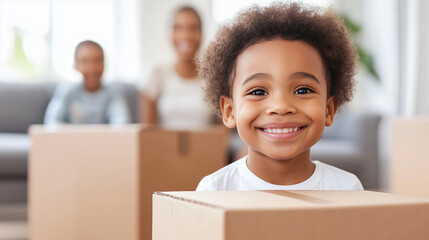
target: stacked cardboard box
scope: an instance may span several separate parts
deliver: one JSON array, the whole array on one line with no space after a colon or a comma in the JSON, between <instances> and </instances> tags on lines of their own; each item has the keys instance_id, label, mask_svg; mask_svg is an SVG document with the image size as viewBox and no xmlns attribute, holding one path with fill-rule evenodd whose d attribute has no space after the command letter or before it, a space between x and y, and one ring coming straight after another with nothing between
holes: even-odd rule
<instances>
[{"instance_id":1,"label":"stacked cardboard box","mask_svg":"<svg viewBox=\"0 0 429 240\"><path fill-rule=\"evenodd\" d=\"M147 240L151 239L151 204L153 191L165 191L194 190L201 179L226 164L227 141L228 133L222 128L183 131L163 129L138 125L118 126L98 126L63 126L55 127L33 126L30 130L32 142L29 165L29 210L30 240L72 240L96 239Z\"/></svg>"},{"instance_id":2,"label":"stacked cardboard box","mask_svg":"<svg viewBox=\"0 0 429 240\"><path fill-rule=\"evenodd\" d=\"M391 124L391 158L390 183L391 181L390 191L393 193L416 196L429 197L429 141L427 140L429 135L429 117L414 117L412 118L398 118L393 120Z\"/></svg>"}]
</instances>

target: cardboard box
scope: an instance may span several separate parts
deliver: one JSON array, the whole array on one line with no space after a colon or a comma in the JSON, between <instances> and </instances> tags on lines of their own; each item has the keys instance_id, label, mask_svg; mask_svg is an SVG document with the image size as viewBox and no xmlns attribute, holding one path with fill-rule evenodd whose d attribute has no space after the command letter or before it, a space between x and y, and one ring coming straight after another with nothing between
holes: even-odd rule
<instances>
[{"instance_id":1,"label":"cardboard box","mask_svg":"<svg viewBox=\"0 0 429 240\"><path fill-rule=\"evenodd\" d=\"M259 240L263 239L276 240L292 239L297 240L363 240L380 240L429 239L429 200L367 191L244 191L240 192L232 191L230 192L173 192L155 193L153 197L153 240Z\"/></svg>"},{"instance_id":2,"label":"cardboard box","mask_svg":"<svg viewBox=\"0 0 429 240\"><path fill-rule=\"evenodd\" d=\"M54 127L32 126L30 132L32 143L29 165L29 210L30 240L84 240L113 239L130 240L151 239L151 227L152 194L156 191L169 191L194 190L201 179L226 164L227 140L228 133L222 128L188 131L180 131L146 127L138 125L127 126L68 126Z\"/></svg>"},{"instance_id":3,"label":"cardboard box","mask_svg":"<svg viewBox=\"0 0 429 240\"><path fill-rule=\"evenodd\" d=\"M398 118L391 121L391 151L390 190L393 193L416 196L429 197L429 143L428 139L429 133L429 117L415 117L411 118Z\"/></svg>"}]
</instances>

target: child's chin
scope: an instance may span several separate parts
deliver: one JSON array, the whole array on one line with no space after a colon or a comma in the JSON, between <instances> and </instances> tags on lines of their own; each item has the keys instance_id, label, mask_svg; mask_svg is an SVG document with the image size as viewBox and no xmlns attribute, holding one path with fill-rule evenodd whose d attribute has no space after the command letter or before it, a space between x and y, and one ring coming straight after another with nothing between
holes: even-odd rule
<instances>
[{"instance_id":1,"label":"child's chin","mask_svg":"<svg viewBox=\"0 0 429 240\"><path fill-rule=\"evenodd\" d=\"M266 154L266 156L267 156L271 159L279 161L285 161L293 159L297 156L293 154L286 154L282 153L284 154Z\"/></svg>"}]
</instances>

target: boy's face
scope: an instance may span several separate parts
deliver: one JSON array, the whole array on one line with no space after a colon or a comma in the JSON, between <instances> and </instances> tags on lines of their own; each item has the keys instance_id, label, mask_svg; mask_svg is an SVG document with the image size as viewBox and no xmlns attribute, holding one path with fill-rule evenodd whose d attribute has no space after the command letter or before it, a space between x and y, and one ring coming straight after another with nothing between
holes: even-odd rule
<instances>
[{"instance_id":1,"label":"boy's face","mask_svg":"<svg viewBox=\"0 0 429 240\"><path fill-rule=\"evenodd\" d=\"M172 39L174 47L180 59L186 61L192 61L195 56L197 51L199 48L202 36L201 29L201 24L197 16L191 11L182 11L177 13L174 19Z\"/></svg>"},{"instance_id":2,"label":"boy's face","mask_svg":"<svg viewBox=\"0 0 429 240\"><path fill-rule=\"evenodd\" d=\"M83 76L85 89L90 92L96 91L101 85L101 77L103 73L104 69L104 58L103 53L98 47L90 45L84 45L79 47L76 54L75 61L75 66L76 70L80 72Z\"/></svg>"},{"instance_id":3,"label":"boy's face","mask_svg":"<svg viewBox=\"0 0 429 240\"><path fill-rule=\"evenodd\" d=\"M324 127L332 124L335 113L335 106L333 97L327 98L327 81L322 59L317 50L303 41L291 41L279 39L274 39L255 44L245 49L237 58L235 73L232 89L232 98L222 96L220 101L224 124L231 128L236 127L241 138L249 146L249 155L262 155L277 160L293 159L301 154L309 154L310 147L314 145L322 136Z\"/></svg>"}]
</instances>

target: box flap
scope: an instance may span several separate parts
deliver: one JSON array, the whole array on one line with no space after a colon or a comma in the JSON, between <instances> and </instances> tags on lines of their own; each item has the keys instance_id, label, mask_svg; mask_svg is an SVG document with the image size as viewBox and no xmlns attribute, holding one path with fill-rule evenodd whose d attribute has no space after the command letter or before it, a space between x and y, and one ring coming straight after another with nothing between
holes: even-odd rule
<instances>
[{"instance_id":1,"label":"box flap","mask_svg":"<svg viewBox=\"0 0 429 240\"><path fill-rule=\"evenodd\" d=\"M52 133L96 133L119 132L123 133L134 132L138 132L145 128L145 125L135 124L118 125L108 124L88 124L84 125L74 124L73 125L69 124L60 124L58 125L31 125L29 129L29 134L36 134L43 133L41 134Z\"/></svg>"},{"instance_id":2,"label":"box flap","mask_svg":"<svg viewBox=\"0 0 429 240\"><path fill-rule=\"evenodd\" d=\"M315 208L346 207L363 207L385 205L429 204L429 199L418 198L388 194L384 193L367 191L282 191L274 190L272 191L240 191L208 192L159 192L155 194L176 199L206 206L228 210L244 210L251 209L256 210L279 209Z\"/></svg>"},{"instance_id":3,"label":"box flap","mask_svg":"<svg viewBox=\"0 0 429 240\"><path fill-rule=\"evenodd\" d=\"M36 124L30 126L29 131L31 134L44 133L52 133L56 132L67 133L79 133L110 132L134 132L139 131L148 132L181 133L210 133L223 134L223 132L228 132L228 129L223 126L218 125L196 128L189 129L185 128L178 128L168 127L157 124L126 124L122 125L106 124L66 124L44 125L40 125Z\"/></svg>"},{"instance_id":4,"label":"box flap","mask_svg":"<svg viewBox=\"0 0 429 240\"><path fill-rule=\"evenodd\" d=\"M170 126L166 126L158 124L143 124L143 130L146 132L167 132L165 133L173 132L177 132L198 133L218 133L216 134L223 133L229 133L229 129L224 126L219 124L215 125L194 127L190 128L183 128Z\"/></svg>"}]
</instances>

